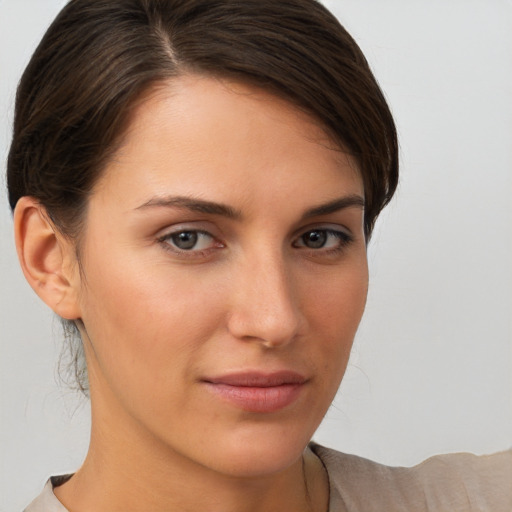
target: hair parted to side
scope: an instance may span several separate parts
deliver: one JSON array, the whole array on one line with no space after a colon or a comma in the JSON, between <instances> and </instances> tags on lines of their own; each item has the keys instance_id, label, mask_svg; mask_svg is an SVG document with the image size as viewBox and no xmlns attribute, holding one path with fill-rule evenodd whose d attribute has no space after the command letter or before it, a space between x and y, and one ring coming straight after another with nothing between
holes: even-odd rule
<instances>
[{"instance_id":1,"label":"hair parted to side","mask_svg":"<svg viewBox=\"0 0 512 512\"><path fill-rule=\"evenodd\" d=\"M78 241L89 195L103 170L118 148L137 99L152 86L190 72L234 79L257 86L286 99L314 117L339 146L355 158L362 176L365 194L364 234L369 238L378 215L394 194L398 180L398 145L395 125L388 106L363 54L353 39L328 10L315 0L71 0L52 23L31 59L20 81L16 98L13 137L7 163L7 177L10 205L13 210L21 196L33 196L43 205L56 228L64 235ZM86 373L77 365L75 371L80 389L87 390ZM80 352L72 356L80 362Z\"/></svg>"}]
</instances>

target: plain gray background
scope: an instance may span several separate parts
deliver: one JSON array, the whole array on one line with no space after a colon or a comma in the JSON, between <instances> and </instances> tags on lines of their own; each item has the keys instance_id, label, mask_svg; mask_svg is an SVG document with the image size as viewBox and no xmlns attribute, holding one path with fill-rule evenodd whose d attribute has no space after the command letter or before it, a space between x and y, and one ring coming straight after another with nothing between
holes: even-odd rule
<instances>
[{"instance_id":1,"label":"plain gray background","mask_svg":"<svg viewBox=\"0 0 512 512\"><path fill-rule=\"evenodd\" d=\"M508 0L332 0L324 2L336 13L364 50L391 104L399 128L402 152L402 177L398 195L381 219L369 249L371 280L368 304L341 391L315 438L319 442L389 464L410 465L435 453L460 451L491 452L512 446L512 30L512 2ZM20 510L38 493L49 475L76 470L87 449L88 403L55 383L55 368L62 340L59 325L26 284L17 264L12 237L12 221L4 192L0 198L0 465L0 512ZM5 163L16 83L37 42L63 2L59 0L0 0L0 160Z\"/></svg>"}]
</instances>

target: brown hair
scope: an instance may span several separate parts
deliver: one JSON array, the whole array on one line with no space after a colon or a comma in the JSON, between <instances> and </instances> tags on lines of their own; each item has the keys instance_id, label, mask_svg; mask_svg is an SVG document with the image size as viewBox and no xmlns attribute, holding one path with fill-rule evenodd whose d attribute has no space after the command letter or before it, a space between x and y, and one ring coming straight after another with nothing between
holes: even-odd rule
<instances>
[{"instance_id":1,"label":"brown hair","mask_svg":"<svg viewBox=\"0 0 512 512\"><path fill-rule=\"evenodd\" d=\"M287 99L316 118L336 142L358 162L365 189L365 235L370 237L377 215L393 196L398 180L398 143L393 119L382 93L359 47L331 13L315 0L71 0L50 26L23 74L16 97L13 137L7 164L7 176L10 204L13 209L20 197L27 195L38 199L57 228L68 237L78 239L89 193L104 167L119 145L132 107L139 96L152 85L187 72L233 78L256 85Z\"/></svg>"}]
</instances>

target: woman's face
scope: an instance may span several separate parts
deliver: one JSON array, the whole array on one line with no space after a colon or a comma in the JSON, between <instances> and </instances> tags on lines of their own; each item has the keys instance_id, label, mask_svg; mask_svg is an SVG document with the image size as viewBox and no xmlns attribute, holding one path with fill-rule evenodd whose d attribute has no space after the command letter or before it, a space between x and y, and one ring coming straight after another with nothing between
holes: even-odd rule
<instances>
[{"instance_id":1,"label":"woman's face","mask_svg":"<svg viewBox=\"0 0 512 512\"><path fill-rule=\"evenodd\" d=\"M367 292L367 266L363 222L363 184L353 160L337 150L317 124L290 104L259 90L236 83L188 75L155 90L137 107L123 145L92 192L81 250L82 274L78 276L79 302L90 379L94 428L107 437L110 430L128 446L158 447L155 451L228 474L253 475L279 471L296 461L330 405L344 373L355 333L363 311Z\"/></svg>"}]
</instances>

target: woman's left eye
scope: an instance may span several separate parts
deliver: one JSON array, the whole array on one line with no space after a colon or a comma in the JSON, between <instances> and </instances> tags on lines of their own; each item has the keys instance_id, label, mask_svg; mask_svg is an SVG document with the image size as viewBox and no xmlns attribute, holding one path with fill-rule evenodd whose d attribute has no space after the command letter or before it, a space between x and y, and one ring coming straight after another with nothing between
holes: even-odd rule
<instances>
[{"instance_id":1,"label":"woman's left eye","mask_svg":"<svg viewBox=\"0 0 512 512\"><path fill-rule=\"evenodd\" d=\"M321 249L328 250L333 250L340 249L352 241L352 237L345 232L331 229L313 229L305 232L292 244L296 247L302 247L315 250Z\"/></svg>"},{"instance_id":2,"label":"woman's left eye","mask_svg":"<svg viewBox=\"0 0 512 512\"><path fill-rule=\"evenodd\" d=\"M164 235L158 239L160 243L165 244L167 249L176 251L177 252L201 252L220 245L212 235L204 231L194 230L182 230Z\"/></svg>"}]
</instances>

